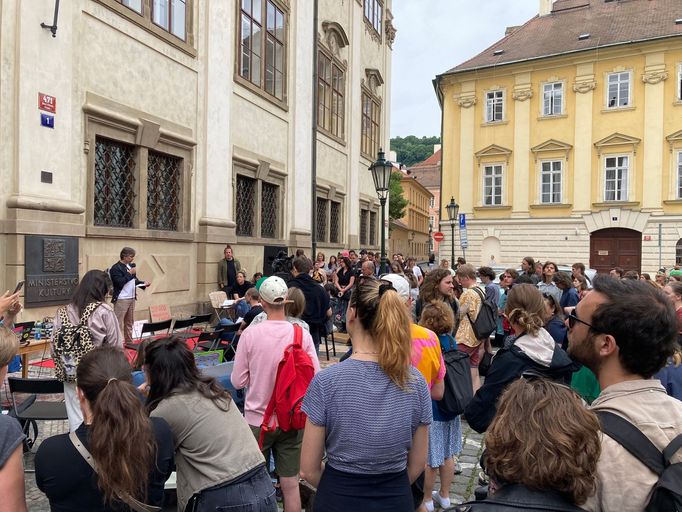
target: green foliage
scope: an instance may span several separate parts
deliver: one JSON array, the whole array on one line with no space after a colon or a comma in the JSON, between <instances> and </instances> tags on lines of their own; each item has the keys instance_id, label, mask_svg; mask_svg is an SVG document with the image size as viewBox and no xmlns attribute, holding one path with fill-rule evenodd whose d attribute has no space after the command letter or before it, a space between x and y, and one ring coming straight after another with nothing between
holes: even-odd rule
<instances>
[{"instance_id":1,"label":"green foliage","mask_svg":"<svg viewBox=\"0 0 682 512\"><path fill-rule=\"evenodd\" d=\"M391 150L395 151L397 155L397 161L408 167L409 167L424 160L433 154L433 148L435 144L440 144L440 136L426 137L419 138L413 135L404 137L395 137L390 140L390 146Z\"/></svg>"},{"instance_id":2,"label":"green foliage","mask_svg":"<svg viewBox=\"0 0 682 512\"><path fill-rule=\"evenodd\" d=\"M395 171L391 173L389 185L389 220L396 220L400 219L404 216L406 207L409 201L403 197L403 189L400 183L403 173Z\"/></svg>"}]
</instances>

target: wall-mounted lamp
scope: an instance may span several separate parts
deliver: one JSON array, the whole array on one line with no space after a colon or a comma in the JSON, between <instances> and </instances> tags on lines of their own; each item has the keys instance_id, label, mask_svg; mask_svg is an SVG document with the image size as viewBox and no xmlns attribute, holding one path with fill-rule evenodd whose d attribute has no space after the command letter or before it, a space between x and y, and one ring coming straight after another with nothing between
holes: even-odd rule
<instances>
[{"instance_id":1,"label":"wall-mounted lamp","mask_svg":"<svg viewBox=\"0 0 682 512\"><path fill-rule=\"evenodd\" d=\"M59 8L60 0L55 0L55 4L53 21L52 25L48 25L42 21L40 26L45 29L49 29L52 34L53 39L55 36L56 38L58 16L59 12Z\"/></svg>"}]
</instances>

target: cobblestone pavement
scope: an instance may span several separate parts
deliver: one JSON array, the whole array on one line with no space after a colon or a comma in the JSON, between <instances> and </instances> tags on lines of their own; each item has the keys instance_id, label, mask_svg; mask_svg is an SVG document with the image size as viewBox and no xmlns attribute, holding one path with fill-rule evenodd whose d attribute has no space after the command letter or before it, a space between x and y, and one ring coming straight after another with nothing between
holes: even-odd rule
<instances>
[{"instance_id":1,"label":"cobblestone pavement","mask_svg":"<svg viewBox=\"0 0 682 512\"><path fill-rule=\"evenodd\" d=\"M480 468L478 462L482 449L483 436L473 431L462 419L463 445L463 450L459 458L462 469L462 474L456 476L450 490L450 497L453 504L472 499ZM33 450L24 456L26 495L29 512L50 512L48 501L44 494L37 488L33 471L35 453L42 440L48 437L68 432L68 421L38 422L39 435ZM337 357L333 356L331 343L330 348L331 359L327 362L323 342L321 346L320 363L322 368L335 364L347 350L345 342L347 338L342 335L335 335ZM30 367L29 377L40 377L44 378L52 376L54 370L43 368ZM439 489L439 482L434 488ZM3 390L2 397L7 396ZM175 508L169 508L164 510L175 510Z\"/></svg>"}]
</instances>

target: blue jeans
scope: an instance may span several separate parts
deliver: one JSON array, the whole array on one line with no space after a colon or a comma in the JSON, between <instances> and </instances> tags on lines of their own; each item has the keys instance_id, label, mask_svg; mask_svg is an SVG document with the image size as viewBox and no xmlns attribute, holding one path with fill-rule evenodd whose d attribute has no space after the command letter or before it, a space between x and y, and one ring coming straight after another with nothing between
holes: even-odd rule
<instances>
[{"instance_id":1,"label":"blue jeans","mask_svg":"<svg viewBox=\"0 0 682 512\"><path fill-rule=\"evenodd\" d=\"M202 491L197 497L188 504L185 512L278 512L277 503L275 493L275 489L264 465L248 479L238 483L226 485Z\"/></svg>"}]
</instances>

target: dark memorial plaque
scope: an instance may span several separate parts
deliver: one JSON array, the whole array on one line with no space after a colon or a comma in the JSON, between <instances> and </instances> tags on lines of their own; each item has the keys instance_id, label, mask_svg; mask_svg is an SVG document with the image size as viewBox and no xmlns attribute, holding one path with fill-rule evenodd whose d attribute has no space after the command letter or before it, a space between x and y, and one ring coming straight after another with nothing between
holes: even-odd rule
<instances>
[{"instance_id":1,"label":"dark memorial plaque","mask_svg":"<svg viewBox=\"0 0 682 512\"><path fill-rule=\"evenodd\" d=\"M26 235L25 240L25 306L42 306L64 304L69 302L79 281L78 268L78 238L74 237Z\"/></svg>"}]
</instances>

